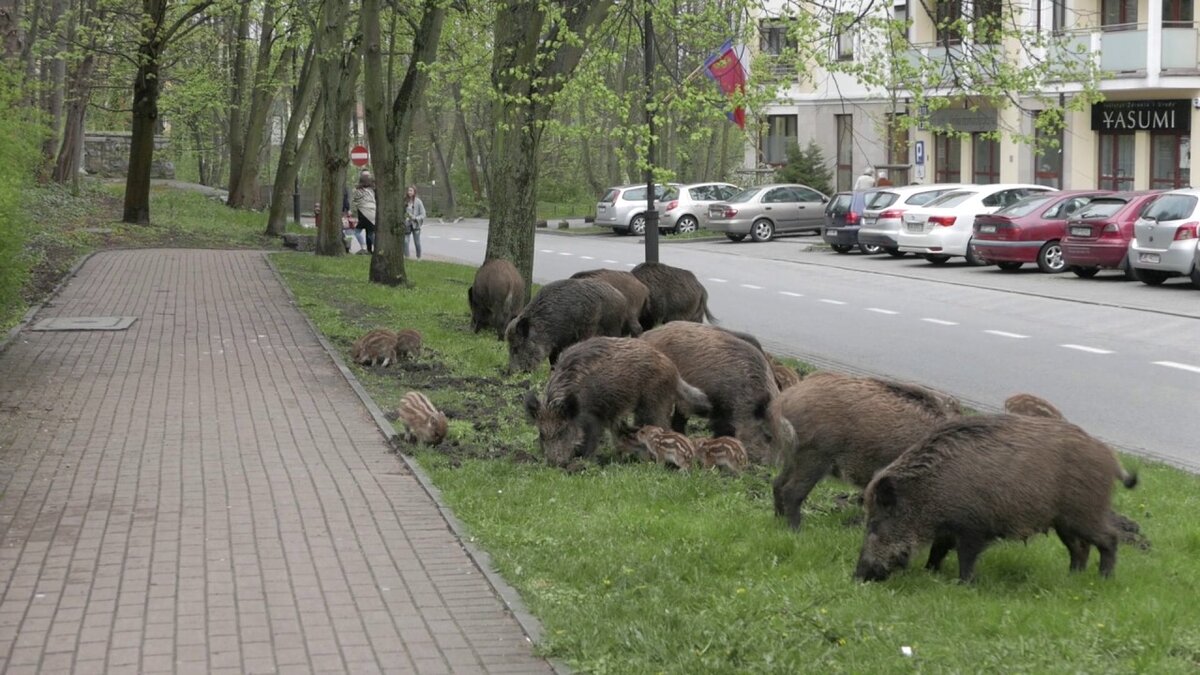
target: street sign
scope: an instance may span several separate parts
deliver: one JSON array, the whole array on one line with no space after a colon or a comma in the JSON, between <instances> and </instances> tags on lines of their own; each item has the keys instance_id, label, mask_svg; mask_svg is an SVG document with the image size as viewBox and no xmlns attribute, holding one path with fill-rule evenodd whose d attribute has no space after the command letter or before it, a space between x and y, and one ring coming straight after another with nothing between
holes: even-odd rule
<instances>
[{"instance_id":1,"label":"street sign","mask_svg":"<svg viewBox=\"0 0 1200 675\"><path fill-rule=\"evenodd\" d=\"M922 167L925 163L925 141L916 141L914 150L915 160L915 164Z\"/></svg>"},{"instance_id":2,"label":"street sign","mask_svg":"<svg viewBox=\"0 0 1200 675\"><path fill-rule=\"evenodd\" d=\"M363 145L356 145L351 150L350 157L353 164L360 167L365 166L369 160L369 152Z\"/></svg>"}]
</instances>

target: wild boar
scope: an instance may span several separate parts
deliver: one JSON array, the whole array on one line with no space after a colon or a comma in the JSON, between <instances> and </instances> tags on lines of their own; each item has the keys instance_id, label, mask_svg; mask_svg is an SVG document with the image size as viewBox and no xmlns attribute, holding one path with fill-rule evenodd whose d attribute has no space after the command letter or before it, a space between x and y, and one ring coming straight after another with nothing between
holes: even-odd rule
<instances>
[{"instance_id":1,"label":"wild boar","mask_svg":"<svg viewBox=\"0 0 1200 675\"><path fill-rule=\"evenodd\" d=\"M634 312L634 316L639 317L643 314L649 301L649 288L631 273L625 271L606 269L595 269L578 272L571 276L572 279L598 279L609 283L625 297L630 308ZM638 322L631 333L635 337L639 336L643 330Z\"/></svg>"},{"instance_id":2,"label":"wild boar","mask_svg":"<svg viewBox=\"0 0 1200 675\"><path fill-rule=\"evenodd\" d=\"M519 313L524 302L525 284L518 270L510 261L492 258L486 261L478 268L472 285L468 290L468 300L472 315L472 330L477 333L486 328L494 330L498 340L503 340L505 329L510 321Z\"/></svg>"},{"instance_id":3,"label":"wild boar","mask_svg":"<svg viewBox=\"0 0 1200 675\"><path fill-rule=\"evenodd\" d=\"M783 363L773 356L767 354L774 379L781 392L786 389L800 382L802 378L799 372L793 368Z\"/></svg>"},{"instance_id":4,"label":"wild boar","mask_svg":"<svg viewBox=\"0 0 1200 675\"><path fill-rule=\"evenodd\" d=\"M1005 411L1010 414L1045 417L1059 419L1065 419L1062 413L1054 406L1044 399L1030 394L1023 393L1010 396L1004 403Z\"/></svg>"},{"instance_id":5,"label":"wild boar","mask_svg":"<svg viewBox=\"0 0 1200 675\"><path fill-rule=\"evenodd\" d=\"M396 340L395 353L397 359L415 358L419 356L422 348L422 334L414 329L401 329L396 332Z\"/></svg>"},{"instance_id":6,"label":"wild boar","mask_svg":"<svg viewBox=\"0 0 1200 675\"><path fill-rule=\"evenodd\" d=\"M727 436L714 438L702 439L695 442L696 454L705 469L716 467L723 468L734 474L739 474L744 468L749 460L743 444L735 438Z\"/></svg>"},{"instance_id":7,"label":"wild boar","mask_svg":"<svg viewBox=\"0 0 1200 675\"><path fill-rule=\"evenodd\" d=\"M1128 489L1136 485L1136 476L1124 471L1110 449L1073 424L1053 418L1002 414L961 417L946 423L906 451L873 478L863 496L867 511L867 531L854 576L862 580L882 580L906 565L919 545L932 543L927 568L937 570L948 552L957 547L960 581L971 582L977 557L995 539L1024 539L1053 528L1069 551L1071 572L1085 570L1091 545L1100 549L1100 575L1111 576L1117 560L1118 533L1109 515L1113 479L1119 479Z\"/></svg>"},{"instance_id":8,"label":"wild boar","mask_svg":"<svg viewBox=\"0 0 1200 675\"><path fill-rule=\"evenodd\" d=\"M403 423L406 428L404 439L412 443L419 442L437 446L445 437L448 429L448 421L446 415L437 409L424 394L414 391L410 391L402 399L396 415Z\"/></svg>"},{"instance_id":9,"label":"wild boar","mask_svg":"<svg viewBox=\"0 0 1200 675\"><path fill-rule=\"evenodd\" d=\"M654 326L676 320L702 322L707 318L711 324L717 321L707 307L708 292L691 271L656 262L645 262L633 268L630 272L647 286L650 295L649 302L640 317L642 329L648 330Z\"/></svg>"},{"instance_id":10,"label":"wild boar","mask_svg":"<svg viewBox=\"0 0 1200 675\"><path fill-rule=\"evenodd\" d=\"M686 471L693 465L696 454L696 447L692 440L683 434L652 425L642 426L634 432L632 442L646 451L650 458L661 466L669 464Z\"/></svg>"},{"instance_id":11,"label":"wild boar","mask_svg":"<svg viewBox=\"0 0 1200 675\"><path fill-rule=\"evenodd\" d=\"M906 449L944 422L962 414L957 400L918 386L887 380L828 372L818 372L807 376L781 393L775 404L779 414L790 422L794 433L794 445L784 453L783 467L772 485L777 516L785 517L792 528L799 528L802 518L801 506L815 485L827 475L832 474L861 488L867 485L876 472L888 465Z\"/></svg>"},{"instance_id":12,"label":"wild boar","mask_svg":"<svg viewBox=\"0 0 1200 675\"><path fill-rule=\"evenodd\" d=\"M703 393L682 379L672 361L648 344L638 339L599 337L586 340L567 349L552 372L547 384L544 403L532 390L525 397L526 411L538 430L540 446L547 461L557 466L565 466L578 456L592 456L606 429L611 432L614 441L620 442L620 427L625 417L632 412L637 427L649 425L665 427L669 424L673 409L679 407L700 411L708 410L709 402Z\"/></svg>"},{"instance_id":13,"label":"wild boar","mask_svg":"<svg viewBox=\"0 0 1200 675\"><path fill-rule=\"evenodd\" d=\"M710 426L714 436L735 436L742 442L754 460L760 462L775 462L780 444L786 435L777 415L771 415L770 403L779 392L766 357L759 349L728 331L712 326L684 321L674 321L643 333L641 338L668 356L675 364L684 380L701 389L711 402ZM686 409L677 409L671 427L679 432L685 431L688 414Z\"/></svg>"},{"instance_id":14,"label":"wild boar","mask_svg":"<svg viewBox=\"0 0 1200 675\"><path fill-rule=\"evenodd\" d=\"M507 327L505 335L509 351L509 371L533 371L548 355L551 366L555 365L561 352L573 344L594 336L629 336L636 328L637 318L630 309L624 296L609 283L596 279L566 279L547 284Z\"/></svg>"},{"instance_id":15,"label":"wild boar","mask_svg":"<svg viewBox=\"0 0 1200 675\"><path fill-rule=\"evenodd\" d=\"M354 362L363 365L373 366L380 362L384 368L397 359L396 353L398 337L397 332L384 328L376 328L363 335L354 342L351 348L351 357Z\"/></svg>"}]
</instances>

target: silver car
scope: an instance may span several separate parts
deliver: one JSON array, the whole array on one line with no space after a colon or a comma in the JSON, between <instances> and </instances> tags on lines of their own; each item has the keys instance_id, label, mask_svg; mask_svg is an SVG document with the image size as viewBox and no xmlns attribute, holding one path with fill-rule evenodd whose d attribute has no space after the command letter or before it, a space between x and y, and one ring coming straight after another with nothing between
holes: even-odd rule
<instances>
[{"instance_id":1,"label":"silver car","mask_svg":"<svg viewBox=\"0 0 1200 675\"><path fill-rule=\"evenodd\" d=\"M608 188L597 205L597 211L594 223L597 227L611 227L616 234L631 234L642 235L645 231L645 213L647 205L647 187L645 183L638 185L619 186ZM656 200L660 198L669 186L657 185L656 190Z\"/></svg>"},{"instance_id":2,"label":"silver car","mask_svg":"<svg viewBox=\"0 0 1200 675\"><path fill-rule=\"evenodd\" d=\"M738 187L729 183L711 182L705 183L688 184L670 187L659 202L657 208L660 215L660 230L664 232L681 233L693 232L706 225L708 208L711 204L729 199L742 190Z\"/></svg>"},{"instance_id":3,"label":"silver car","mask_svg":"<svg viewBox=\"0 0 1200 675\"><path fill-rule=\"evenodd\" d=\"M732 241L742 241L748 234L755 243L769 241L777 234L803 232L819 233L824 225L824 210L829 197L814 189L800 184L774 184L748 188L724 202L711 205L708 212L708 228L723 233Z\"/></svg>"},{"instance_id":4,"label":"silver car","mask_svg":"<svg viewBox=\"0 0 1200 675\"><path fill-rule=\"evenodd\" d=\"M1134 236L1130 246L1128 258L1134 277L1148 285L1160 285L1170 276L1188 275L1194 287L1200 288L1200 262L1197 255L1197 246L1200 215L1200 189L1180 189L1163 193L1134 223Z\"/></svg>"},{"instance_id":5,"label":"silver car","mask_svg":"<svg viewBox=\"0 0 1200 675\"><path fill-rule=\"evenodd\" d=\"M961 186L961 184L935 184L933 185L917 185L877 188L869 192L865 210L863 216L863 224L858 232L858 243L865 245L873 245L881 247L883 251L894 257L902 257L906 254L898 249L898 235L903 225L903 213L910 209L924 205L951 190Z\"/></svg>"}]
</instances>

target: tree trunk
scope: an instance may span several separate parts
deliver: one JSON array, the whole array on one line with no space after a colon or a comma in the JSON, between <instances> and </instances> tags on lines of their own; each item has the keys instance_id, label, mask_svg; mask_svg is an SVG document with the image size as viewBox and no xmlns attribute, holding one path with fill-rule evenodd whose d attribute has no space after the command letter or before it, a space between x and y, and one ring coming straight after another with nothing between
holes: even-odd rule
<instances>
[{"instance_id":1,"label":"tree trunk","mask_svg":"<svg viewBox=\"0 0 1200 675\"><path fill-rule=\"evenodd\" d=\"M229 152L229 180L227 188L229 205L234 205L235 195L240 200L238 188L246 151L244 143L245 124L244 120L245 110L247 69L246 64L246 47L249 31L251 2L244 2L232 36L234 51L234 59L230 76L230 106L227 133Z\"/></svg>"},{"instance_id":2,"label":"tree trunk","mask_svg":"<svg viewBox=\"0 0 1200 675\"><path fill-rule=\"evenodd\" d=\"M482 202L483 194L474 146L462 106L461 88L456 82L452 87L452 91L455 109L456 124L463 141L464 155L471 187L474 198L477 203Z\"/></svg>"},{"instance_id":3,"label":"tree trunk","mask_svg":"<svg viewBox=\"0 0 1200 675\"><path fill-rule=\"evenodd\" d=\"M196 149L196 153L198 165L198 180L201 185L209 186L212 185L211 176L211 167L210 163L206 161L206 154L202 149L204 146L204 141L199 123L192 126L192 131Z\"/></svg>"},{"instance_id":4,"label":"tree trunk","mask_svg":"<svg viewBox=\"0 0 1200 675\"><path fill-rule=\"evenodd\" d=\"M280 153L280 158L273 186L266 235L271 236L281 236L286 228L288 196L293 187L303 157L315 137L320 126L320 101L313 107L312 102L316 94L316 68L313 61L314 51L311 46L306 52L302 69L297 75L297 93L286 129ZM303 141L298 142L299 129L307 114L309 120Z\"/></svg>"},{"instance_id":5,"label":"tree trunk","mask_svg":"<svg viewBox=\"0 0 1200 675\"><path fill-rule=\"evenodd\" d=\"M228 204L234 207L261 208L262 202L258 187L259 159L265 141L270 142L265 132L268 116L285 69L290 60L293 47L286 48L272 67L272 54L275 41L274 25L275 21L275 2L267 2L264 9L262 24L262 32L250 99L250 106L246 118L243 145L243 161L238 182L234 191L230 192Z\"/></svg>"},{"instance_id":6,"label":"tree trunk","mask_svg":"<svg viewBox=\"0 0 1200 675\"><path fill-rule=\"evenodd\" d=\"M151 170L154 146L154 134L158 118L159 66L157 58L158 46L152 42L139 49L140 63L135 79L134 88L130 158L125 191L123 223L146 224L150 223L149 199Z\"/></svg>"},{"instance_id":7,"label":"tree trunk","mask_svg":"<svg viewBox=\"0 0 1200 675\"><path fill-rule=\"evenodd\" d=\"M77 185L85 126L85 117L91 94L90 82L95 69L96 58L94 52L89 52L80 62L71 80L71 89L62 141L58 154L52 180L64 184L69 181L73 185Z\"/></svg>"},{"instance_id":8,"label":"tree trunk","mask_svg":"<svg viewBox=\"0 0 1200 675\"><path fill-rule=\"evenodd\" d=\"M19 10L19 3L15 0L0 0L0 60L11 64L20 56L22 48L21 21Z\"/></svg>"},{"instance_id":9,"label":"tree trunk","mask_svg":"<svg viewBox=\"0 0 1200 675\"><path fill-rule=\"evenodd\" d=\"M320 162L322 175L321 194L322 211L318 224L316 255L339 256L345 253L341 230L341 209L346 170L349 160L348 130L354 104L354 97L360 62L361 38L356 34L347 44L346 35L346 23L350 8L346 2L325 2L322 7L317 34L317 61L319 65L322 111L323 118L318 142L321 154Z\"/></svg>"},{"instance_id":10,"label":"tree trunk","mask_svg":"<svg viewBox=\"0 0 1200 675\"><path fill-rule=\"evenodd\" d=\"M438 137L438 132L431 127L429 132L429 136L435 160L436 168L445 190L446 194L446 215L453 218L457 213L457 209L454 196L453 186L450 177L450 172L445 157L442 152Z\"/></svg>"},{"instance_id":11,"label":"tree trunk","mask_svg":"<svg viewBox=\"0 0 1200 675\"><path fill-rule=\"evenodd\" d=\"M50 24L55 34L54 40L55 50L54 56L48 59L49 63L48 72L49 76L48 89L46 93L46 111L49 133L43 143L42 154L48 160L53 160L60 141L59 135L61 131L63 122L64 94L66 83L66 62L63 56L67 50L69 37L74 37L76 12L72 12L69 20L70 24L65 32L60 25L65 9L65 0L55 0L52 6Z\"/></svg>"}]
</instances>

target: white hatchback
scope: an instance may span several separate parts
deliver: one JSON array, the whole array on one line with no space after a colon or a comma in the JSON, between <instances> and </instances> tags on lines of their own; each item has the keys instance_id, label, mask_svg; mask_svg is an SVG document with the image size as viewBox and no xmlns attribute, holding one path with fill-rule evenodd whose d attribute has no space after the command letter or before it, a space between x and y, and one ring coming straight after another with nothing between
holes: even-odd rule
<instances>
[{"instance_id":1,"label":"white hatchback","mask_svg":"<svg viewBox=\"0 0 1200 675\"><path fill-rule=\"evenodd\" d=\"M992 184L964 186L946 193L923 207L905 212L903 216L904 227L899 231L897 239L898 250L923 255L930 263L943 264L952 257L965 257L970 264L981 264L970 245L976 215L994 212L1031 194L1058 191L1051 187L1029 184Z\"/></svg>"},{"instance_id":2,"label":"white hatchback","mask_svg":"<svg viewBox=\"0 0 1200 675\"><path fill-rule=\"evenodd\" d=\"M1172 276L1187 275L1194 287L1200 288L1200 262L1197 255L1197 245L1200 226L1200 190L1188 188L1164 192L1134 223L1134 236L1131 242L1128 258L1133 276L1147 285L1159 285Z\"/></svg>"},{"instance_id":3,"label":"white hatchback","mask_svg":"<svg viewBox=\"0 0 1200 675\"><path fill-rule=\"evenodd\" d=\"M888 254L898 258L906 254L898 250L898 233L905 226L902 219L905 212L926 205L950 190L967 187L961 184L935 184L931 185L916 185L876 188L870 191L863 216L863 224L858 232L858 243L879 246Z\"/></svg>"}]
</instances>

